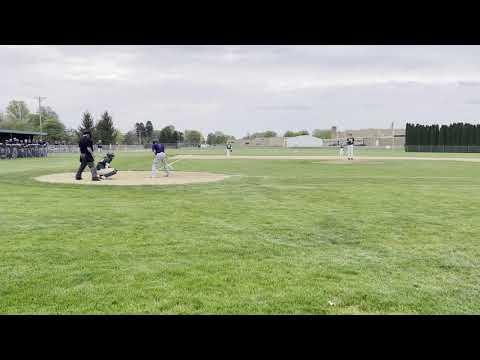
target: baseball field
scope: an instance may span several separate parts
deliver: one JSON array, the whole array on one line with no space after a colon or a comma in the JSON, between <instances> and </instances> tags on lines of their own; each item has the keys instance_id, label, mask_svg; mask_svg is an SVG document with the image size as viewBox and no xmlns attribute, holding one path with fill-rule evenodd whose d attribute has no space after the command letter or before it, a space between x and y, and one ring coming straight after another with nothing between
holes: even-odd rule
<instances>
[{"instance_id":1,"label":"baseball field","mask_svg":"<svg viewBox=\"0 0 480 360\"><path fill-rule=\"evenodd\" d=\"M480 154L405 153L398 150L378 150L358 149L355 162L337 159L335 150L256 149L234 150L232 158L223 157L224 147L215 150L172 150L167 153L176 170L171 177L200 172L223 177L211 182L146 184L122 186L88 186L84 184L43 182L36 179L41 176L74 172L78 166L78 154L55 154L45 159L0 160L0 314L476 314L480 313ZM121 172L149 171L153 156L147 152L117 153L113 166Z\"/></svg>"}]
</instances>

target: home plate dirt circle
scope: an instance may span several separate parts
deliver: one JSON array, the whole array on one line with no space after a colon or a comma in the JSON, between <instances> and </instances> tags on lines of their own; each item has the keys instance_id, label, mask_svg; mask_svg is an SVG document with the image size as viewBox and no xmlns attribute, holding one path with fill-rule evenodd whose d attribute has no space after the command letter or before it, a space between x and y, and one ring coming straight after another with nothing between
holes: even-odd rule
<instances>
[{"instance_id":1,"label":"home plate dirt circle","mask_svg":"<svg viewBox=\"0 0 480 360\"><path fill-rule=\"evenodd\" d=\"M91 181L91 175L88 171L84 172L82 180L75 180L75 173L60 173L52 174L36 177L35 180L43 182L54 183L92 185L96 186L115 185L119 186L136 185L169 185L186 184L211 182L223 180L229 177L229 175L204 172L198 172L176 171L170 173L170 176L166 177L163 172L159 172L156 178L150 178L151 171L120 171L110 179L98 181Z\"/></svg>"}]
</instances>

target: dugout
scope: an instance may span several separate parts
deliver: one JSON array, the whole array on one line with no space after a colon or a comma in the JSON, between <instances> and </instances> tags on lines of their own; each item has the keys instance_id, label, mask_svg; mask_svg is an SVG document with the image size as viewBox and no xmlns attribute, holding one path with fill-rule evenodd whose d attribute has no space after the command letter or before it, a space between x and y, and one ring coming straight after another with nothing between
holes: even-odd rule
<instances>
[{"instance_id":1,"label":"dugout","mask_svg":"<svg viewBox=\"0 0 480 360\"><path fill-rule=\"evenodd\" d=\"M15 138L19 140L29 140L29 142L33 142L33 139L36 137L43 136L47 136L48 134L44 132L39 132L25 131L6 129L0 129L0 143L2 143L6 141L7 140L11 140Z\"/></svg>"}]
</instances>

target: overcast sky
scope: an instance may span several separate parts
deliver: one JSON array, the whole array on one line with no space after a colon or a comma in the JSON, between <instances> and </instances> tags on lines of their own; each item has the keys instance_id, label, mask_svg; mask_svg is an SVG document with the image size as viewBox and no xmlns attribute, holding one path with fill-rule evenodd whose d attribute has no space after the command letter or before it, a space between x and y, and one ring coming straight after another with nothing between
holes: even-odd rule
<instances>
[{"instance_id":1,"label":"overcast sky","mask_svg":"<svg viewBox=\"0 0 480 360\"><path fill-rule=\"evenodd\" d=\"M39 95L47 97L43 104L53 107L67 127L78 127L83 112L88 109L97 119L104 110L111 112L116 126L123 131L130 130L135 122L152 121L156 129L171 124L180 129L198 129L206 135L209 131L220 130L235 136L271 129L281 133L287 130L326 128L336 125L341 129L355 129L371 127L388 128L393 120L396 128L404 127L405 122L444 123L459 121L478 122L480 118L480 46L197 46L0 46L0 112L12 99L25 100L32 111L37 109L34 97Z\"/></svg>"}]
</instances>

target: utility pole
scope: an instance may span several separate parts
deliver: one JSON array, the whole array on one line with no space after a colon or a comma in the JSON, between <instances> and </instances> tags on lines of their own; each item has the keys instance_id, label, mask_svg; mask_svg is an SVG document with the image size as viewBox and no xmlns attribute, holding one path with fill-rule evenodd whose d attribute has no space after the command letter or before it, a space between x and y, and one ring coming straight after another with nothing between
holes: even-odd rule
<instances>
[{"instance_id":1,"label":"utility pole","mask_svg":"<svg viewBox=\"0 0 480 360\"><path fill-rule=\"evenodd\" d=\"M38 99L39 107L39 111L38 109L39 114L39 118L40 130L41 134L43 132L42 129L42 123L41 106L41 101L47 98L45 97L37 96L39 97L35 99ZM42 135L40 135L40 139L41 141L43 140Z\"/></svg>"},{"instance_id":2,"label":"utility pole","mask_svg":"<svg viewBox=\"0 0 480 360\"><path fill-rule=\"evenodd\" d=\"M20 120L22 123L23 119L22 112L22 108L21 104L17 104L19 105L18 108L20 115Z\"/></svg>"},{"instance_id":3,"label":"utility pole","mask_svg":"<svg viewBox=\"0 0 480 360\"><path fill-rule=\"evenodd\" d=\"M394 123L393 121L391 127L392 125L392 151L394 148L394 142L395 134L394 127Z\"/></svg>"}]
</instances>

